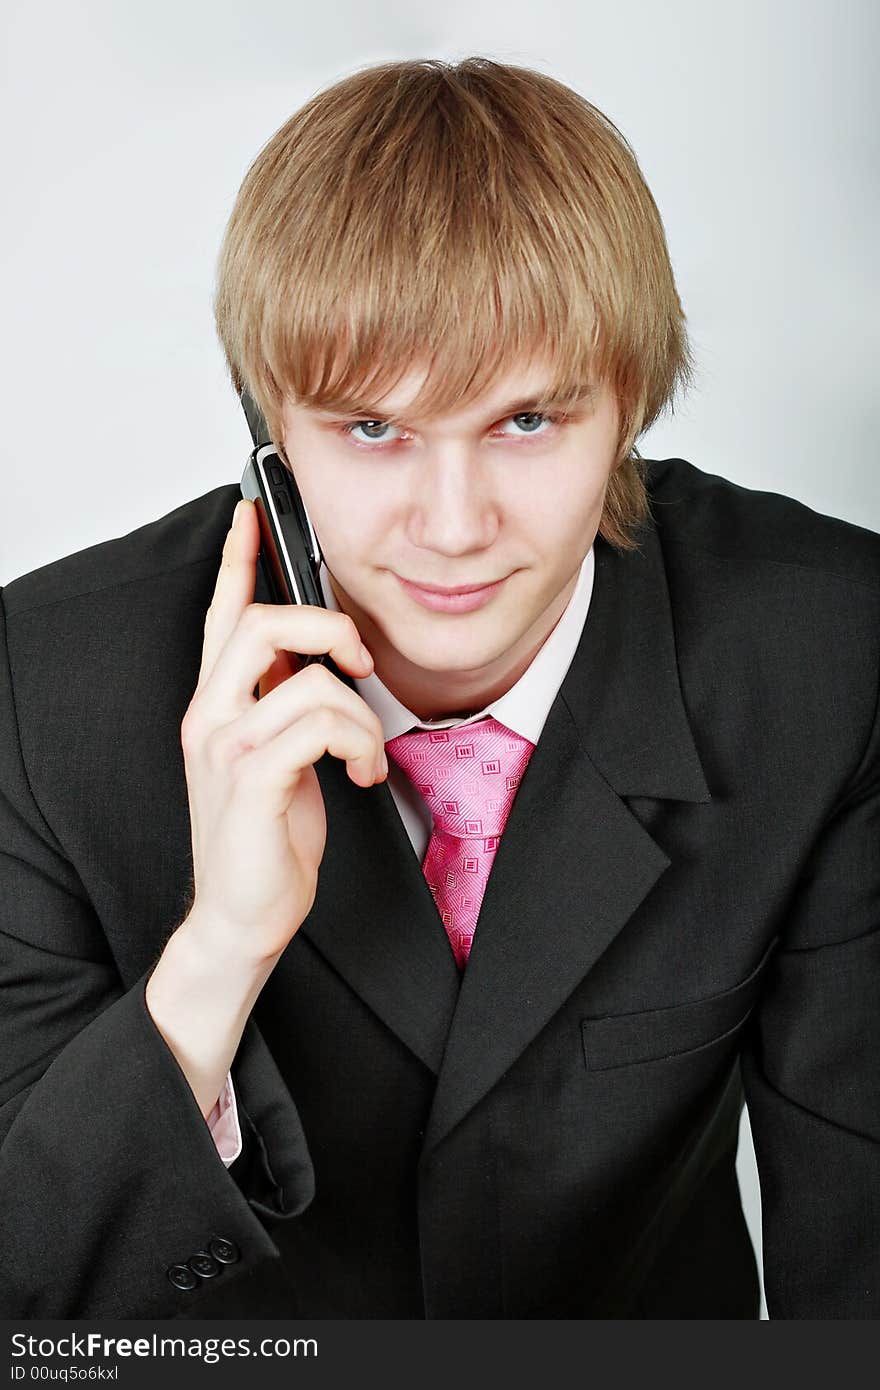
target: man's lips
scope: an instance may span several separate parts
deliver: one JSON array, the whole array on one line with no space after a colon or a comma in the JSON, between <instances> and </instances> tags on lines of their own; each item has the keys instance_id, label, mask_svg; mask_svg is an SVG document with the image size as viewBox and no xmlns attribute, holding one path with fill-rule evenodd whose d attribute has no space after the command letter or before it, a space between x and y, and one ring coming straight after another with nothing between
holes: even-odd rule
<instances>
[{"instance_id":1,"label":"man's lips","mask_svg":"<svg viewBox=\"0 0 880 1390\"><path fill-rule=\"evenodd\" d=\"M463 613L471 611L489 602L503 585L507 577L484 584L458 586L451 588L428 587L397 576L399 582L406 593L423 607L439 612L454 613Z\"/></svg>"},{"instance_id":2,"label":"man's lips","mask_svg":"<svg viewBox=\"0 0 880 1390\"><path fill-rule=\"evenodd\" d=\"M453 587L442 587L399 576L404 583L426 592L450 596L461 594L477 592L482 589L501 583L503 579L491 580L478 583Z\"/></svg>"}]
</instances>

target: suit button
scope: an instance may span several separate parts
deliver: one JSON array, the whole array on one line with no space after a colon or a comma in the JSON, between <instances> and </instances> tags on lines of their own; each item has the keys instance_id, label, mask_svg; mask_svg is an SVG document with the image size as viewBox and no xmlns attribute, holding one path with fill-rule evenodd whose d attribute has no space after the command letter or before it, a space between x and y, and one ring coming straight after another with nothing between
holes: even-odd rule
<instances>
[{"instance_id":1,"label":"suit button","mask_svg":"<svg viewBox=\"0 0 880 1390\"><path fill-rule=\"evenodd\" d=\"M240 1257L240 1252L237 1246L233 1241L217 1236L212 1236L207 1249L213 1257L222 1264L232 1264L238 1261Z\"/></svg>"},{"instance_id":2,"label":"suit button","mask_svg":"<svg viewBox=\"0 0 880 1390\"><path fill-rule=\"evenodd\" d=\"M211 1255L204 1251L199 1251L187 1261L188 1266L191 1271L203 1279L209 1279L220 1273L220 1265Z\"/></svg>"},{"instance_id":3,"label":"suit button","mask_svg":"<svg viewBox=\"0 0 880 1390\"><path fill-rule=\"evenodd\" d=\"M169 1279L175 1287L183 1291L190 1291L198 1285L198 1280L193 1272L186 1265L176 1264L168 1268L166 1272Z\"/></svg>"}]
</instances>

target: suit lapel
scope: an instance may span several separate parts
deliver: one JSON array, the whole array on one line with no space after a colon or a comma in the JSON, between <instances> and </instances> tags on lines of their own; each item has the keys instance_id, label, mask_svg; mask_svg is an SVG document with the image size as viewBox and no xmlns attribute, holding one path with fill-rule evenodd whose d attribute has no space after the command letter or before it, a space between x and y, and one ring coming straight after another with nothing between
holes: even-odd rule
<instances>
[{"instance_id":1,"label":"suit lapel","mask_svg":"<svg viewBox=\"0 0 880 1390\"><path fill-rule=\"evenodd\" d=\"M630 917L670 861L599 774L579 742L577 728L564 701L557 698L524 777L495 858L451 1027L424 1145L430 1149L485 1094L556 1011Z\"/></svg>"},{"instance_id":2,"label":"suit lapel","mask_svg":"<svg viewBox=\"0 0 880 1390\"><path fill-rule=\"evenodd\" d=\"M366 789L353 785L341 760L326 756L316 764L327 815L327 841L315 903L300 930L365 1001L432 1071L438 1074L460 987L459 973L435 905L389 789L385 784Z\"/></svg>"}]
</instances>

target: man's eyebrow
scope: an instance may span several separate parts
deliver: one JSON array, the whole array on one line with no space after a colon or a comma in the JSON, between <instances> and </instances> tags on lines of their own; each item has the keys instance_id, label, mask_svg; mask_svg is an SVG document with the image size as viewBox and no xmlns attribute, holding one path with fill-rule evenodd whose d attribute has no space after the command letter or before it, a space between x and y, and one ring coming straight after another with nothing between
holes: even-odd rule
<instances>
[{"instance_id":1,"label":"man's eyebrow","mask_svg":"<svg viewBox=\"0 0 880 1390\"><path fill-rule=\"evenodd\" d=\"M592 403L596 393L596 387L591 383L561 394L538 394L525 399L520 398L491 412L489 419L505 419L517 414L546 411L553 408L566 407L570 408L577 404ZM404 413L393 413L374 405L364 404L356 401L351 406L334 410L330 407L318 408L318 413L325 415L340 415L351 418L397 424L403 423L406 417Z\"/></svg>"}]
</instances>

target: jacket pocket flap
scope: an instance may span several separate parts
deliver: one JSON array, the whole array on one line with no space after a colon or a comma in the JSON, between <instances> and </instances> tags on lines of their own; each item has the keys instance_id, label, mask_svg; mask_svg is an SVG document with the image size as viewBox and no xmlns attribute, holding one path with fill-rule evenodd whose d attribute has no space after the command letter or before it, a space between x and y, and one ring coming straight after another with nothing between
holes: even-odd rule
<instances>
[{"instance_id":1,"label":"jacket pocket flap","mask_svg":"<svg viewBox=\"0 0 880 1390\"><path fill-rule=\"evenodd\" d=\"M664 1058L695 1050L719 1040L737 1028L749 1014L758 996L763 969L779 937L774 937L749 975L730 989L681 1004L628 1013L582 1018L581 1027L585 1066L590 1070L601 1070Z\"/></svg>"}]
</instances>

